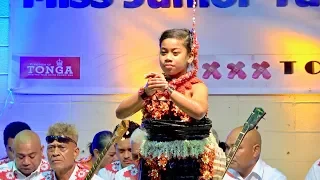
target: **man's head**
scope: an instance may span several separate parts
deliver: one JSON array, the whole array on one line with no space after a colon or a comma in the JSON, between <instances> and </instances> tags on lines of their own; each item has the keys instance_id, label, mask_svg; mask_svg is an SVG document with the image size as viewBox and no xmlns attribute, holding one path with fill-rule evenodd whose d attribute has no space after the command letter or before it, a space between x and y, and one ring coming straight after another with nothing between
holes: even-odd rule
<instances>
[{"instance_id":1,"label":"man's head","mask_svg":"<svg viewBox=\"0 0 320 180\"><path fill-rule=\"evenodd\" d=\"M136 165L138 165L140 157L140 150L141 145L143 142L147 137L147 133L141 129L139 128L137 128L132 134L130 139L131 143L131 150L133 163Z\"/></svg>"},{"instance_id":2,"label":"man's head","mask_svg":"<svg viewBox=\"0 0 320 180\"><path fill-rule=\"evenodd\" d=\"M57 123L49 127L49 128L46 139L47 144L47 154L50 165L53 170L57 173L61 173L66 172L73 168L75 164L75 160L79 154L79 149L77 146L78 137L78 133L74 125L63 123Z\"/></svg>"},{"instance_id":3,"label":"man's head","mask_svg":"<svg viewBox=\"0 0 320 180\"><path fill-rule=\"evenodd\" d=\"M241 176L246 177L251 171L254 166L258 160L260 156L261 148L261 137L259 132L255 129L253 129L246 134L230 166L230 168L231 168L237 171ZM230 132L228 136L226 141L227 147L227 154L234 146L237 138L243 127L242 126L236 128Z\"/></svg>"},{"instance_id":4,"label":"man's head","mask_svg":"<svg viewBox=\"0 0 320 180\"><path fill-rule=\"evenodd\" d=\"M13 146L15 158L15 163L17 168L20 172L26 176L28 176L38 168L41 162L42 157L43 153L43 146L41 146L41 142L39 137L37 134L30 130L24 130L19 133L16 136L13 143Z\"/></svg>"},{"instance_id":5,"label":"man's head","mask_svg":"<svg viewBox=\"0 0 320 180\"><path fill-rule=\"evenodd\" d=\"M132 121L129 121L129 127L127 131L119 142L115 144L116 152L117 156L121 163L122 168L126 167L131 164L132 164L132 158L130 142L130 138L132 134L135 129L139 128L139 124L136 123ZM115 128L114 132L116 131L119 125Z\"/></svg>"},{"instance_id":6,"label":"man's head","mask_svg":"<svg viewBox=\"0 0 320 180\"><path fill-rule=\"evenodd\" d=\"M28 124L27 124L23 122L16 121L9 124L5 127L3 134L3 139L6 150L7 156L8 156L10 160L14 160L13 147L13 141L16 135L20 132L24 130L31 130L31 129Z\"/></svg>"}]
</instances>

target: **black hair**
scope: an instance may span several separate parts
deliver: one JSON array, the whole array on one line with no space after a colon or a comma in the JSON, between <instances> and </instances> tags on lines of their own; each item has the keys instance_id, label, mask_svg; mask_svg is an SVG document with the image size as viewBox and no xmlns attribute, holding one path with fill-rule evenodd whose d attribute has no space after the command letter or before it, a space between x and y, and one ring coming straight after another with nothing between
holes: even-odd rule
<instances>
[{"instance_id":1,"label":"black hair","mask_svg":"<svg viewBox=\"0 0 320 180\"><path fill-rule=\"evenodd\" d=\"M159 41L159 45L161 48L161 44L165 39L172 38L178 39L180 40L184 40L184 45L187 50L188 53L190 53L192 49L193 41L192 31L191 31L188 29L171 29L164 31L161 35Z\"/></svg>"},{"instance_id":2,"label":"black hair","mask_svg":"<svg viewBox=\"0 0 320 180\"><path fill-rule=\"evenodd\" d=\"M94 152L93 154L94 149L96 149L100 152L102 151L107 144L111 141L112 137L112 132L108 131L101 131L96 134L95 135L91 143L90 142L88 146L89 148L90 153L93 157L94 156Z\"/></svg>"},{"instance_id":3,"label":"black hair","mask_svg":"<svg viewBox=\"0 0 320 180\"><path fill-rule=\"evenodd\" d=\"M227 146L225 142L219 142L219 147L224 151L222 152L226 152Z\"/></svg>"},{"instance_id":4,"label":"black hair","mask_svg":"<svg viewBox=\"0 0 320 180\"><path fill-rule=\"evenodd\" d=\"M16 122L12 122L6 126L3 132L3 139L5 147L8 145L8 139L11 138L15 138L16 135L20 132L24 130L31 130L30 126L27 124L23 122L17 121Z\"/></svg>"}]
</instances>

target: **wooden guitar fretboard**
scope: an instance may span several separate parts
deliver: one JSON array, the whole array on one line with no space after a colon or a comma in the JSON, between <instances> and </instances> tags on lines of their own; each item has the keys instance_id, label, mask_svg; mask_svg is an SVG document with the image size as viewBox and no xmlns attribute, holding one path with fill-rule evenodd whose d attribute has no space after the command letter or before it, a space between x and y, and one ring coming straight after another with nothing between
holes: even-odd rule
<instances>
[{"instance_id":1,"label":"wooden guitar fretboard","mask_svg":"<svg viewBox=\"0 0 320 180\"><path fill-rule=\"evenodd\" d=\"M129 125L129 121L127 120L123 120L119 125L119 126L113 135L113 136L111 140L104 148L99 155L97 159L93 165L92 166L90 170L87 174L85 178L85 180L90 180L96 172L97 168L100 167L101 163L104 159L106 154L111 146L113 144L119 141L126 132L128 129Z\"/></svg>"}]
</instances>

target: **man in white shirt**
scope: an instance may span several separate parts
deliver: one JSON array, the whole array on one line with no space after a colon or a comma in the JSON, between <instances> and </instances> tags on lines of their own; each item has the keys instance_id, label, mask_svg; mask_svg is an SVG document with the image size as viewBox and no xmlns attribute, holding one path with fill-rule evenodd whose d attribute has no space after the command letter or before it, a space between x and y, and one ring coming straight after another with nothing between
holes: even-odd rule
<instances>
[{"instance_id":1,"label":"man in white shirt","mask_svg":"<svg viewBox=\"0 0 320 180\"><path fill-rule=\"evenodd\" d=\"M132 156L133 164L126 167L118 171L115 176L115 180L138 180L139 176L139 168L140 152L141 148L140 150L141 145L146 138L147 136L146 132L142 130L139 128L137 128L132 134L130 139L131 147L131 152Z\"/></svg>"},{"instance_id":2,"label":"man in white shirt","mask_svg":"<svg viewBox=\"0 0 320 180\"><path fill-rule=\"evenodd\" d=\"M305 179L306 180L320 180L320 159L318 159L312 166L309 171Z\"/></svg>"},{"instance_id":3,"label":"man in white shirt","mask_svg":"<svg viewBox=\"0 0 320 180\"><path fill-rule=\"evenodd\" d=\"M42 159L43 152L43 146L41 146L41 142L39 136L35 133L29 130L24 130L17 134L14 139L13 144L14 160L0 166L0 179L30 180L51 179L53 178L52 174L50 170L50 167L48 162Z\"/></svg>"},{"instance_id":4,"label":"man in white shirt","mask_svg":"<svg viewBox=\"0 0 320 180\"><path fill-rule=\"evenodd\" d=\"M47 144L47 154L50 165L53 171L54 179L57 180L82 180L85 178L89 171L87 167L75 162L76 159L79 154L79 149L77 145L78 139L78 133L74 125L63 123L56 123L49 128L46 139ZM102 180L99 176L93 175L92 180Z\"/></svg>"},{"instance_id":5,"label":"man in white shirt","mask_svg":"<svg viewBox=\"0 0 320 180\"><path fill-rule=\"evenodd\" d=\"M139 128L141 126L133 121L129 121L129 127L127 131L123 136L123 137L120 141L115 144L116 152L116 154L119 160L107 165L103 168L99 170L98 175L102 178L106 180L114 180L115 178L116 173L123 168L127 167L133 163L132 158L130 142L130 138L135 129ZM114 131L114 132L117 130L118 126L117 126Z\"/></svg>"},{"instance_id":6,"label":"man in white shirt","mask_svg":"<svg viewBox=\"0 0 320 180\"><path fill-rule=\"evenodd\" d=\"M253 129L246 134L233 160L227 173L222 180L285 180L287 179L281 172L276 169L271 167L264 162L260 157L261 149L261 136L259 132L255 129ZM238 136L241 131L243 127L242 126L236 128L230 132L228 136L226 141L227 147L227 154L234 147Z\"/></svg>"}]
</instances>

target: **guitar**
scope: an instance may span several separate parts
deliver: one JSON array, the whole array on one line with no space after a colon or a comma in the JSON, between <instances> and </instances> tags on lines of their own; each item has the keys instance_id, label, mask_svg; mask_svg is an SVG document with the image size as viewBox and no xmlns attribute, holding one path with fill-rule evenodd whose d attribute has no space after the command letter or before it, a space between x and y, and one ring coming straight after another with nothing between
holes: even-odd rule
<instances>
[{"instance_id":1,"label":"guitar","mask_svg":"<svg viewBox=\"0 0 320 180\"><path fill-rule=\"evenodd\" d=\"M222 177L222 180L228 170L229 167L238 149L246 134L251 130L257 127L257 125L261 119L265 116L266 113L265 112L262 108L258 108L256 107L251 114L245 123L241 131L238 136L234 146L231 148L227 156L226 161L226 169Z\"/></svg>"},{"instance_id":2,"label":"guitar","mask_svg":"<svg viewBox=\"0 0 320 180\"><path fill-rule=\"evenodd\" d=\"M111 140L104 148L99 155L95 162L92 166L90 170L87 174L85 178L85 180L90 180L96 172L97 168L100 167L101 163L104 159L107 152L112 144L116 143L121 140L121 139L123 136L127 131L129 127L129 120L122 120L120 124L118 126L116 130L113 134L113 136Z\"/></svg>"}]
</instances>

